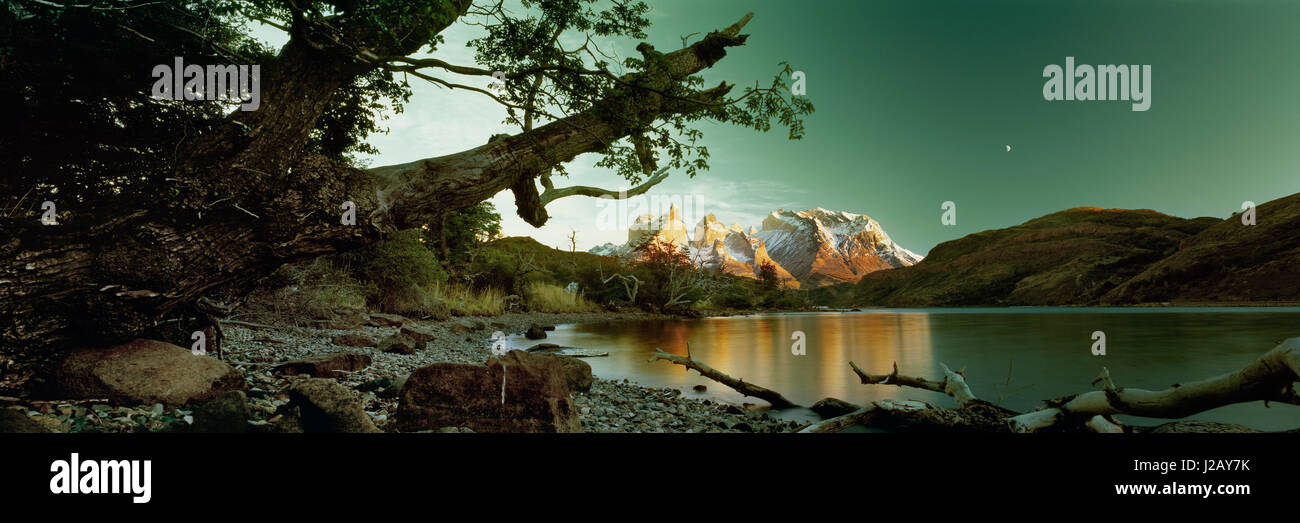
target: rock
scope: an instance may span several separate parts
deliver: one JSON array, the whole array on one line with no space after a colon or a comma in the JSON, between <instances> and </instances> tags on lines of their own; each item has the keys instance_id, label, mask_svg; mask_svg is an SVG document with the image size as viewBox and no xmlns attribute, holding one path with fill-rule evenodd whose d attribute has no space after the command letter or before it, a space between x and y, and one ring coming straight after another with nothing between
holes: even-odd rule
<instances>
[{"instance_id":1,"label":"rock","mask_svg":"<svg viewBox=\"0 0 1300 523\"><path fill-rule=\"evenodd\" d=\"M541 326L534 324L527 329L525 333L525 337L530 340L543 339L547 336L544 329Z\"/></svg>"},{"instance_id":2,"label":"rock","mask_svg":"<svg viewBox=\"0 0 1300 523\"><path fill-rule=\"evenodd\" d=\"M290 404L298 409L300 422L303 432L310 433L376 433L381 432L373 423L363 409L362 402L354 392L332 380L315 378L298 380L289 389Z\"/></svg>"},{"instance_id":3,"label":"rock","mask_svg":"<svg viewBox=\"0 0 1300 523\"><path fill-rule=\"evenodd\" d=\"M377 343L371 338L367 336L358 334L343 334L333 338L332 344L337 345L355 347L376 347Z\"/></svg>"},{"instance_id":4,"label":"rock","mask_svg":"<svg viewBox=\"0 0 1300 523\"><path fill-rule=\"evenodd\" d=\"M466 320L457 321L449 323L449 327L455 331L465 333L470 333L486 329L487 325L482 320L476 320L468 319Z\"/></svg>"},{"instance_id":5,"label":"rock","mask_svg":"<svg viewBox=\"0 0 1300 523\"><path fill-rule=\"evenodd\" d=\"M405 433L448 427L468 427L476 432L581 432L581 424L570 397L571 377L578 374L570 364L555 356L529 354L515 349L501 357L488 360L486 366L451 363L437 363L417 369L410 375L400 393L396 426Z\"/></svg>"},{"instance_id":6,"label":"rock","mask_svg":"<svg viewBox=\"0 0 1300 523\"><path fill-rule=\"evenodd\" d=\"M435 334L426 330L409 326L403 326L400 331L400 333L407 336L421 344L437 339Z\"/></svg>"},{"instance_id":7,"label":"rock","mask_svg":"<svg viewBox=\"0 0 1300 523\"><path fill-rule=\"evenodd\" d=\"M545 331L553 331L557 328L553 325L546 325L541 328Z\"/></svg>"},{"instance_id":8,"label":"rock","mask_svg":"<svg viewBox=\"0 0 1300 523\"><path fill-rule=\"evenodd\" d=\"M693 386L693 390L696 392L706 392L707 390L707 386L702 384L701 384Z\"/></svg>"},{"instance_id":9,"label":"rock","mask_svg":"<svg viewBox=\"0 0 1300 523\"><path fill-rule=\"evenodd\" d=\"M831 397L827 397L815 403L809 408L820 416L825 419L837 417L858 410L859 406L846 401Z\"/></svg>"},{"instance_id":10,"label":"rock","mask_svg":"<svg viewBox=\"0 0 1300 523\"><path fill-rule=\"evenodd\" d=\"M115 404L146 404L161 403L169 407L176 407L195 402L202 402L233 390L245 390L247 386L242 374L222 361L211 357L194 355L190 350L159 341L138 339L128 343L106 348L86 348L73 350L58 364L49 383L48 394L61 399L80 399L107 398Z\"/></svg>"},{"instance_id":11,"label":"rock","mask_svg":"<svg viewBox=\"0 0 1300 523\"><path fill-rule=\"evenodd\" d=\"M343 376L342 371L354 371L363 369L369 366L372 361L370 355L355 353L333 353L302 360L290 361L272 368L272 375L306 375L321 378L339 378Z\"/></svg>"},{"instance_id":12,"label":"rock","mask_svg":"<svg viewBox=\"0 0 1300 523\"><path fill-rule=\"evenodd\" d=\"M379 343L379 348L382 352L404 354L410 355L416 353L417 342L410 337L404 334L399 333L389 336Z\"/></svg>"},{"instance_id":13,"label":"rock","mask_svg":"<svg viewBox=\"0 0 1300 523\"><path fill-rule=\"evenodd\" d=\"M391 381L389 385L383 388L378 395L387 398L397 398L410 375L402 375Z\"/></svg>"},{"instance_id":14,"label":"rock","mask_svg":"<svg viewBox=\"0 0 1300 523\"><path fill-rule=\"evenodd\" d=\"M590 365L585 362L573 357L555 355L544 354L535 356L551 357L558 360L563 370L566 384L571 392L578 392L583 393L587 392L591 389L593 382L593 376Z\"/></svg>"},{"instance_id":15,"label":"rock","mask_svg":"<svg viewBox=\"0 0 1300 523\"><path fill-rule=\"evenodd\" d=\"M382 327L400 327L409 320L399 315L392 314L372 313L369 317L368 323L373 326Z\"/></svg>"},{"instance_id":16,"label":"rock","mask_svg":"<svg viewBox=\"0 0 1300 523\"><path fill-rule=\"evenodd\" d=\"M328 329L347 330L360 330L368 320L367 316L358 311L349 311L340 317L326 322L323 326Z\"/></svg>"},{"instance_id":17,"label":"rock","mask_svg":"<svg viewBox=\"0 0 1300 523\"><path fill-rule=\"evenodd\" d=\"M730 429L745 432L755 432L752 426L745 422L739 422L730 426Z\"/></svg>"},{"instance_id":18,"label":"rock","mask_svg":"<svg viewBox=\"0 0 1300 523\"><path fill-rule=\"evenodd\" d=\"M22 411L5 408L0 410L0 433L47 433L50 431L32 419Z\"/></svg>"},{"instance_id":19,"label":"rock","mask_svg":"<svg viewBox=\"0 0 1300 523\"><path fill-rule=\"evenodd\" d=\"M551 343L538 343L524 350L527 352L546 352L569 348L569 347Z\"/></svg>"},{"instance_id":20,"label":"rock","mask_svg":"<svg viewBox=\"0 0 1300 523\"><path fill-rule=\"evenodd\" d=\"M232 391L221 395L205 403L194 411L191 431L205 433L240 433L247 432L248 428L247 420L251 418L249 406L245 394L241 391Z\"/></svg>"}]
</instances>

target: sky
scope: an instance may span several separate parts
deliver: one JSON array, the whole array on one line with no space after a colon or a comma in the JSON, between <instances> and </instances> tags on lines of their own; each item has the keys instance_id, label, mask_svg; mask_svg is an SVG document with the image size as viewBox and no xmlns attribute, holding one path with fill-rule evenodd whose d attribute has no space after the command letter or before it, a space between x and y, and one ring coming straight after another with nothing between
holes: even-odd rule
<instances>
[{"instance_id":1,"label":"sky","mask_svg":"<svg viewBox=\"0 0 1300 523\"><path fill-rule=\"evenodd\" d=\"M724 28L752 10L748 42L704 73L706 84L769 82L783 60L806 75L807 95L818 110L805 120L807 137L793 142L779 129L765 134L732 126L704 125L712 168L692 178L677 172L647 194L685 202L689 224L712 211L722 222L756 226L771 210L823 208L865 214L877 220L898 244L920 254L937 244L983 230L1012 226L1041 215L1078 206L1156 210L1178 216L1230 216L1246 201L1261 202L1300 192L1300 99L1300 2L1106 1L646 0L652 8L648 42L662 52L680 48L682 36ZM368 140L382 152L367 159L378 166L449 154L481 145L494 133L519 131L501 124L505 111L480 94L448 90L411 78L415 93L405 112L385 122L391 131ZM1149 110L1135 112L1127 101L1045 101L1043 68L1065 64L1068 56L1077 64L1151 65ZM576 231L578 249L626 240L626 230L600 218L608 203L585 197L561 198L547 207L552 220L539 230L518 219L509 191L493 197L507 235L526 235L567 250L570 231ZM614 173L594 167L595 155L578 157L556 185L592 185L615 189L628 185ZM473 64L473 52L464 46L481 28L459 23L444 32L447 41L434 56L453 63ZM944 226L942 204L954 202L957 223ZM638 42L609 43L626 57ZM464 84L485 85L489 80L459 78ZM283 37L259 31L270 42Z\"/></svg>"}]
</instances>

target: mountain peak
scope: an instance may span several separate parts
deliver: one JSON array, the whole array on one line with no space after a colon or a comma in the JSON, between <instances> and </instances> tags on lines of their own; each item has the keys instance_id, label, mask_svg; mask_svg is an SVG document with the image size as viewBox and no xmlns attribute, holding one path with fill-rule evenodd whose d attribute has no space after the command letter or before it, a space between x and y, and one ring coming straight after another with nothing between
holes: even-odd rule
<instances>
[{"instance_id":1,"label":"mountain peak","mask_svg":"<svg viewBox=\"0 0 1300 523\"><path fill-rule=\"evenodd\" d=\"M819 207L802 211L779 209L768 214L759 227L751 226L746 230L739 222L725 227L713 212L701 218L688 238L678 207L673 205L666 216L638 219L636 223L647 227L629 232L629 243L626 247L601 246L601 253L631 252L631 247L654 237L676 246L704 266L746 277L756 277L763 263L772 263L777 269L778 276L794 285L826 285L841 282L854 282L873 271L914 265L921 257L897 245L875 221L865 215Z\"/></svg>"}]
</instances>

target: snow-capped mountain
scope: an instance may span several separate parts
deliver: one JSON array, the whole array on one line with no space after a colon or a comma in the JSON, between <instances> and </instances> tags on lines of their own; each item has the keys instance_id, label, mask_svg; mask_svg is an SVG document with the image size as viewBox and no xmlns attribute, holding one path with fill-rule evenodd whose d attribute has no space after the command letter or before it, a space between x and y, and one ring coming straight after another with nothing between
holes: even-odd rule
<instances>
[{"instance_id":1,"label":"snow-capped mountain","mask_svg":"<svg viewBox=\"0 0 1300 523\"><path fill-rule=\"evenodd\" d=\"M727 227L712 214L705 216L689 233L679 211L674 205L665 216L644 215L638 218L629 231L628 242L620 245L606 244L590 249L592 253L613 256L628 256L633 248L655 237L677 246L699 265L746 277L756 277L763 262L769 261L776 265L778 276L792 286L813 287L844 282L855 282L868 273L878 270L914 265L923 258L895 243L877 222L864 215L818 208L799 212L783 210L774 211L763 220L760 228L750 226L747 230L737 222Z\"/></svg>"}]
</instances>

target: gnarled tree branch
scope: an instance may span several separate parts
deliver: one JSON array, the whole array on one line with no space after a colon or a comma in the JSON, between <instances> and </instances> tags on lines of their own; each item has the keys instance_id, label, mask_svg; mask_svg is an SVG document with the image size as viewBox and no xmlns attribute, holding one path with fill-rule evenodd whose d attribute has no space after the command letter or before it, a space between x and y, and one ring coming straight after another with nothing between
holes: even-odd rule
<instances>
[{"instance_id":1,"label":"gnarled tree branch","mask_svg":"<svg viewBox=\"0 0 1300 523\"><path fill-rule=\"evenodd\" d=\"M1016 432L1031 432L1055 425L1068 418L1121 414L1159 418L1180 418L1217 407L1237 403L1262 400L1300 405L1295 386L1300 377L1300 338L1290 338L1238 371L1212 378L1174 386L1160 391L1115 387L1110 378L1108 369L1096 380L1103 383L1104 389L1050 401L1045 408L1008 419L1009 427Z\"/></svg>"}]
</instances>

